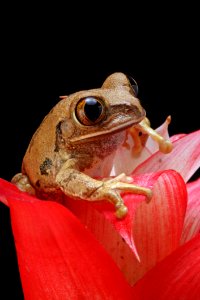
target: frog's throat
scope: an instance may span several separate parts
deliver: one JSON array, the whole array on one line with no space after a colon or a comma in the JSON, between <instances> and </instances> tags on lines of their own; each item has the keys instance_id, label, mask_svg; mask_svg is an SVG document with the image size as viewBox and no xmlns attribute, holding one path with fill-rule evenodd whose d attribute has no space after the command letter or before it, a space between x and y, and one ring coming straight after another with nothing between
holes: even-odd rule
<instances>
[{"instance_id":1,"label":"frog's throat","mask_svg":"<svg viewBox=\"0 0 200 300\"><path fill-rule=\"evenodd\" d=\"M125 123L121 124L117 126L106 130L104 129L103 131L95 132L83 135L76 137L75 137L71 139L70 140L71 143L75 143L86 142L94 140L98 137L108 135L122 131L137 124L143 120L144 116L142 116L139 120L135 121L131 120Z\"/></svg>"}]
</instances>

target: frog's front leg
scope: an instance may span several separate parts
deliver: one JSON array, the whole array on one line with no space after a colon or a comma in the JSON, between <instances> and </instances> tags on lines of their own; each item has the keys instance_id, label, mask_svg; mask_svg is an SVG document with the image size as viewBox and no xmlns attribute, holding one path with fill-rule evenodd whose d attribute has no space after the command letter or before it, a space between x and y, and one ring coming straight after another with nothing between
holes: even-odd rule
<instances>
[{"instance_id":1,"label":"frog's front leg","mask_svg":"<svg viewBox=\"0 0 200 300\"><path fill-rule=\"evenodd\" d=\"M106 200L114 204L116 209L116 214L117 218L123 218L127 214L128 210L124 203L119 191L126 191L131 192L135 194L140 194L146 196L148 200L152 198L152 192L150 189L138 186L125 182L121 182L120 180L126 181L124 174L120 175L115 178L109 179L105 181L97 180L92 178L77 170L71 169L67 169L63 167L59 172L56 177L56 181L60 188L66 195L90 201L95 201ZM127 182L129 179L127 176Z\"/></svg>"},{"instance_id":2,"label":"frog's front leg","mask_svg":"<svg viewBox=\"0 0 200 300\"><path fill-rule=\"evenodd\" d=\"M168 139L164 138L153 129L151 128L149 120L145 117L141 122L127 129L127 135L129 134L131 135L134 142L134 146L132 150L134 155L138 155L142 150L144 147L149 136L159 145L159 149L162 153L166 154L171 152L173 147L173 146L172 142ZM171 121L171 117L169 115L165 121L167 126L169 125ZM126 139L123 145L124 146L128 148L129 148L129 146Z\"/></svg>"}]
</instances>

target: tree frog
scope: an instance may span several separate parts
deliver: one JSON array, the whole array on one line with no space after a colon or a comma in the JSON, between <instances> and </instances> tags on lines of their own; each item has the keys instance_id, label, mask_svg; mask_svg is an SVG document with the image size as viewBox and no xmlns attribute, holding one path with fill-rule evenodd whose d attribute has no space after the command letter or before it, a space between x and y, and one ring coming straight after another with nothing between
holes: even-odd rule
<instances>
[{"instance_id":1,"label":"tree frog","mask_svg":"<svg viewBox=\"0 0 200 300\"><path fill-rule=\"evenodd\" d=\"M112 158L119 146L125 143L127 132L132 133L138 147L141 140L137 135L139 131L155 136L159 143L165 146L163 148L170 148L166 152L171 150L170 141L165 141L150 128L146 120L145 111L135 93L130 81L126 75L120 72L116 72L107 77L103 84L100 88L87 90L76 92L68 96L64 96L55 106L44 119L32 138L29 145L22 162L22 171L13 177L12 182L18 186L21 190L34 194L42 198L52 198L61 199L65 195L77 199L82 199L90 201L95 201L106 200L114 204L116 216L121 219L126 215L128 210L123 201L120 195L120 191L126 191L138 194L145 195L148 200L152 197L152 193L151 189L134 185L130 183L130 178L123 173L115 177L109 177L112 166ZM100 179L102 167L104 170L104 176L108 179Z\"/></svg>"}]
</instances>

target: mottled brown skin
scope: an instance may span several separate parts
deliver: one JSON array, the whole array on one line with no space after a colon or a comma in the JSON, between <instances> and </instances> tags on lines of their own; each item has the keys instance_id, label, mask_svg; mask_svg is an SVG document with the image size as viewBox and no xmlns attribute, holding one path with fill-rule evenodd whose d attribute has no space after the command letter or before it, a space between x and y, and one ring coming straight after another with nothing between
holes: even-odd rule
<instances>
[{"instance_id":1,"label":"mottled brown skin","mask_svg":"<svg viewBox=\"0 0 200 300\"><path fill-rule=\"evenodd\" d=\"M119 146L123 144L126 134L126 129L137 124L144 119L145 113L134 93L129 81L123 73L114 73L106 79L101 88L81 91L62 98L44 119L40 126L34 134L23 159L22 168L22 174L17 174L12 180L22 189L30 192L32 188L41 197L63 194L76 198L92 201L97 201L105 199L115 204L117 210L116 215L120 218L127 214L127 210L120 196L119 190L130 191L134 193L141 194L151 197L151 190L127 183L128 179L124 174L120 175L114 179L109 179L105 181L97 180L88 175L91 169L100 164L107 157L114 153ZM81 99L89 96L99 98L105 106L105 110L103 118L94 125L86 126L80 123L75 114L77 104ZM26 185L21 182L26 180Z\"/></svg>"}]
</instances>

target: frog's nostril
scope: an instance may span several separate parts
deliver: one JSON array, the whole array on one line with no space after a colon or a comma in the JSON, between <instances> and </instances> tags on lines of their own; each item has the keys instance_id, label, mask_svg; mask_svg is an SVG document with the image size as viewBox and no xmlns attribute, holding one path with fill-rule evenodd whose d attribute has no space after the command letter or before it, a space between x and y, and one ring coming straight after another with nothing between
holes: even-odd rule
<instances>
[{"instance_id":1,"label":"frog's nostril","mask_svg":"<svg viewBox=\"0 0 200 300\"><path fill-rule=\"evenodd\" d=\"M138 117L145 116L145 111L142 107L142 109L138 108L140 107L134 106L132 108L133 113Z\"/></svg>"},{"instance_id":2,"label":"frog's nostril","mask_svg":"<svg viewBox=\"0 0 200 300\"><path fill-rule=\"evenodd\" d=\"M128 115L133 115L138 118L140 118L145 117L146 113L144 109L141 106L141 108L137 106L133 105L133 106L125 108L125 113Z\"/></svg>"}]
</instances>

